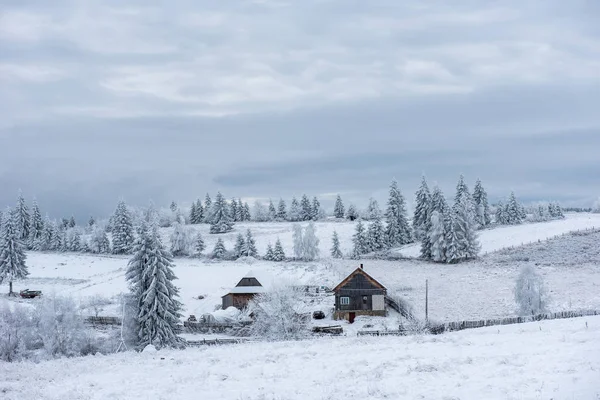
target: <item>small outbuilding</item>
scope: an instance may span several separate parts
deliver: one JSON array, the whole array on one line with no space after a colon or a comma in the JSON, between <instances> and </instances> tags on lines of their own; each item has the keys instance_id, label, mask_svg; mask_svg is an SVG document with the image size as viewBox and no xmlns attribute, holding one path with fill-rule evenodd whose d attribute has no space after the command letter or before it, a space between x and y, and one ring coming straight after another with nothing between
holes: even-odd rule
<instances>
[{"instance_id":1,"label":"small outbuilding","mask_svg":"<svg viewBox=\"0 0 600 400\"><path fill-rule=\"evenodd\" d=\"M334 319L340 320L345 319L353 323L356 316L364 315L373 316L387 316L386 303L385 299L387 290L384 286L364 271L362 263L360 267L355 270L339 284L333 290L335 297L335 304Z\"/></svg>"},{"instance_id":2,"label":"small outbuilding","mask_svg":"<svg viewBox=\"0 0 600 400\"><path fill-rule=\"evenodd\" d=\"M226 295L222 296L222 308L226 309L233 306L241 310L247 307L249 302L253 299L255 295L265 292L265 289L251 271L246 276L241 279L236 286L229 291Z\"/></svg>"}]
</instances>

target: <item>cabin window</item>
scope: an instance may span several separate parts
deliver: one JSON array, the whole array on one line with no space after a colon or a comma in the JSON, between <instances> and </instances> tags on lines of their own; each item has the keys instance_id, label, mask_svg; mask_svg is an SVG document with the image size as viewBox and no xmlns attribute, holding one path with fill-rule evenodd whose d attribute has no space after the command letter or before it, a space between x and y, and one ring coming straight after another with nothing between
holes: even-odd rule
<instances>
[{"instance_id":1,"label":"cabin window","mask_svg":"<svg viewBox=\"0 0 600 400\"><path fill-rule=\"evenodd\" d=\"M367 296L363 296L362 299L363 304L366 305L368 301L368 297Z\"/></svg>"},{"instance_id":2,"label":"cabin window","mask_svg":"<svg viewBox=\"0 0 600 400\"><path fill-rule=\"evenodd\" d=\"M343 305L349 305L350 303L350 298L348 297L340 297L340 304Z\"/></svg>"}]
</instances>

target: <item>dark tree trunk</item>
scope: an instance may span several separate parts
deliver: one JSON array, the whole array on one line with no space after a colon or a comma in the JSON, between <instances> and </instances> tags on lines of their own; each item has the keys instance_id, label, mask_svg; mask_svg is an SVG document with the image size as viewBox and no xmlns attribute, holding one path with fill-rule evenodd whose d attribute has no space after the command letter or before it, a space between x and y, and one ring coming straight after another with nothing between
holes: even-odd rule
<instances>
[{"instance_id":1,"label":"dark tree trunk","mask_svg":"<svg viewBox=\"0 0 600 400\"><path fill-rule=\"evenodd\" d=\"M11 280L9 283L9 296L13 295L13 283Z\"/></svg>"}]
</instances>

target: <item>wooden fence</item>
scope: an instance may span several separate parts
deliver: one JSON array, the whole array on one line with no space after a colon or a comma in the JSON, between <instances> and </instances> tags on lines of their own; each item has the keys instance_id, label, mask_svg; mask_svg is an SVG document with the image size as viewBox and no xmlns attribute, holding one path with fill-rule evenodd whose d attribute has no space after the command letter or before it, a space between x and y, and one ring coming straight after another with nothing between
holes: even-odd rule
<instances>
[{"instance_id":1,"label":"wooden fence","mask_svg":"<svg viewBox=\"0 0 600 400\"><path fill-rule=\"evenodd\" d=\"M248 339L231 339L225 338L223 339L209 339L186 341L187 346L191 347L195 347L215 345L236 344L248 342Z\"/></svg>"},{"instance_id":2,"label":"wooden fence","mask_svg":"<svg viewBox=\"0 0 600 400\"><path fill-rule=\"evenodd\" d=\"M94 316L90 316L90 317L85 318L85 322L92 325L121 325L121 319L117 317L111 317L97 316L99 317Z\"/></svg>"}]
</instances>

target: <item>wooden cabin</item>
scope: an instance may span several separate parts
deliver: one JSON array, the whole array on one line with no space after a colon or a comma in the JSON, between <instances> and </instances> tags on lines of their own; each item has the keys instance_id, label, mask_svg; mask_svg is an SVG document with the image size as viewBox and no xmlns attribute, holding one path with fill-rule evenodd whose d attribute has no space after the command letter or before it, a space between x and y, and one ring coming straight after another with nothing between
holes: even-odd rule
<instances>
[{"instance_id":1,"label":"wooden cabin","mask_svg":"<svg viewBox=\"0 0 600 400\"><path fill-rule=\"evenodd\" d=\"M222 296L222 308L225 309L232 306L241 310L247 307L248 303L253 299L256 294L264 293L265 289L255 276L250 271L246 276L241 279L236 286L229 291L226 295Z\"/></svg>"},{"instance_id":2,"label":"wooden cabin","mask_svg":"<svg viewBox=\"0 0 600 400\"><path fill-rule=\"evenodd\" d=\"M333 289L335 296L335 304L334 319L346 319L352 324L356 316L364 315L373 316L386 316L386 305L385 298L387 291L384 286L364 271L362 263L360 267L355 270L339 284Z\"/></svg>"}]
</instances>

